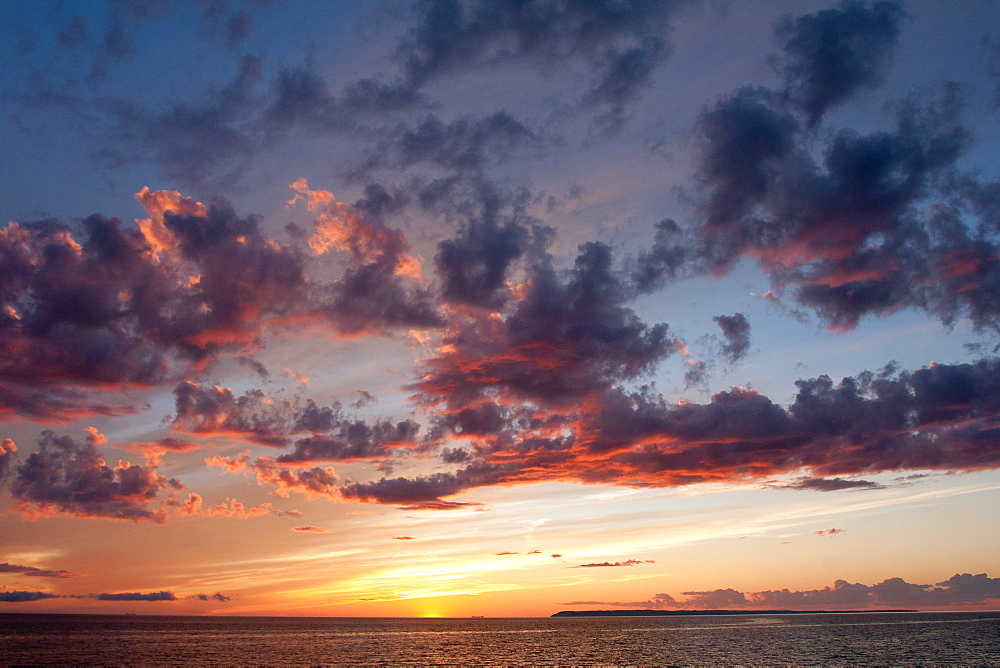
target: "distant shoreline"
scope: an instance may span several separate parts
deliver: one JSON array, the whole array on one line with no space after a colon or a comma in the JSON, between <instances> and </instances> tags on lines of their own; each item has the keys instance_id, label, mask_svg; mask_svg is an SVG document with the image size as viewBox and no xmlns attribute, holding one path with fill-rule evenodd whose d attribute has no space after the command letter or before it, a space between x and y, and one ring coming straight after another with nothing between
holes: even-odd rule
<instances>
[{"instance_id":1,"label":"distant shoreline","mask_svg":"<svg viewBox=\"0 0 1000 668\"><path fill-rule=\"evenodd\" d=\"M912 613L921 611L910 609L849 610L737 610L722 609L718 610L602 610L562 611L555 613L550 617L595 617L606 616L619 617L656 616L693 616L734 615L791 615L814 614L851 614L874 613Z\"/></svg>"}]
</instances>

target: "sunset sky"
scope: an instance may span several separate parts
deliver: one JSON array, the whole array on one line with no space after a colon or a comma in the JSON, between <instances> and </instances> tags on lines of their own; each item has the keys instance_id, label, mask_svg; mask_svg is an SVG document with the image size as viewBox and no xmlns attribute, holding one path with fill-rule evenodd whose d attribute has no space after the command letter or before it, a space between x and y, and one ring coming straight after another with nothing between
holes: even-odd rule
<instances>
[{"instance_id":1,"label":"sunset sky","mask_svg":"<svg viewBox=\"0 0 1000 668\"><path fill-rule=\"evenodd\" d=\"M1000 4L991 0L889 2L579 0L310 2L291 0L23 2L0 7L0 585L0 612L352 616L545 616L561 610L628 608L1000 609Z\"/></svg>"}]
</instances>

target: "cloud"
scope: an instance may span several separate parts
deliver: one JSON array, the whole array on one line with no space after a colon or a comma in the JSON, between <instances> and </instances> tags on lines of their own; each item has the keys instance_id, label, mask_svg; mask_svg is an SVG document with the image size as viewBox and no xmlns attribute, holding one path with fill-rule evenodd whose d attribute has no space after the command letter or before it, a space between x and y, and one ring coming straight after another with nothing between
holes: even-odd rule
<instances>
[{"instance_id":1,"label":"cloud","mask_svg":"<svg viewBox=\"0 0 1000 668\"><path fill-rule=\"evenodd\" d=\"M182 353L199 360L217 351L242 347L258 341L265 317L284 315L303 302L305 288L304 261L299 251L293 247L280 245L262 234L259 219L255 217L239 218L227 203L209 205L203 212L192 212L176 206L168 208L162 213L162 228L167 246L164 252L192 270L183 310L167 325L166 332ZM136 196L155 220L159 210L151 203L152 193L145 189Z\"/></svg>"},{"instance_id":2,"label":"cloud","mask_svg":"<svg viewBox=\"0 0 1000 668\"><path fill-rule=\"evenodd\" d=\"M822 491L835 491L847 489L882 489L884 486L876 482L864 480L850 480L839 478L825 478L803 477L794 482L785 486L794 489L798 489Z\"/></svg>"},{"instance_id":3,"label":"cloud","mask_svg":"<svg viewBox=\"0 0 1000 668\"><path fill-rule=\"evenodd\" d=\"M208 601L227 602L231 600L231 596L217 592L216 593L210 594L199 593L199 594L186 597L184 598L194 599L204 601Z\"/></svg>"},{"instance_id":4,"label":"cloud","mask_svg":"<svg viewBox=\"0 0 1000 668\"><path fill-rule=\"evenodd\" d=\"M792 115L775 108L770 103L774 95L759 89L744 88L702 113L698 121L699 135L703 142L699 177L703 186L709 193L709 198L703 208L703 215L709 230L729 228L752 211L751 207L763 199L772 180L773 166L777 165L793 151L798 124ZM660 227L666 234L670 227Z\"/></svg>"},{"instance_id":5,"label":"cloud","mask_svg":"<svg viewBox=\"0 0 1000 668\"><path fill-rule=\"evenodd\" d=\"M225 502L205 507L201 495L194 493L189 493L187 500L179 506L178 512L184 516L207 516L211 517L218 516L245 520L272 514L279 516L286 513L274 510L272 504L268 502L252 507L248 507L235 499L227 498ZM292 516L299 516L302 514L292 510Z\"/></svg>"},{"instance_id":6,"label":"cloud","mask_svg":"<svg viewBox=\"0 0 1000 668\"><path fill-rule=\"evenodd\" d=\"M205 206L175 192L141 190L136 196L150 216L127 228L120 220L92 214L73 227L51 220L23 224L12 222L0 231L0 272L4 301L0 316L0 335L8 352L2 360L3 380L0 384L0 406L38 419L63 419L89 413L113 415L136 411L135 406L110 404L82 393L86 389L116 390L155 386L167 379L172 366L204 366L220 353L245 351L258 343L265 323L287 315L308 313L303 256L292 246L282 246L262 234L256 217L240 218L225 204Z\"/></svg>"},{"instance_id":7,"label":"cloud","mask_svg":"<svg viewBox=\"0 0 1000 668\"><path fill-rule=\"evenodd\" d=\"M542 401L553 406L574 401L613 382L632 379L652 369L655 364L677 350L679 343L664 324L646 325L624 304L632 296L613 268L611 250L601 243L581 244L574 267L564 279L544 256L531 268L527 279L519 288L518 299L504 319L496 319L487 312L457 312L443 339L445 353L427 361L425 375L414 386L428 403L438 398L452 410L475 406L481 398L498 397L503 401Z\"/></svg>"},{"instance_id":8,"label":"cloud","mask_svg":"<svg viewBox=\"0 0 1000 668\"><path fill-rule=\"evenodd\" d=\"M387 214L400 206L385 189L373 184L365 188L365 196L352 206L337 201L330 191L309 189L306 179L300 179L290 185L298 194L290 202L304 201L309 210L316 213L315 232L307 241L313 253L320 256L333 249L347 252L352 260L340 278L318 289L315 313L324 317L343 335L356 336L367 333L384 333L387 329L403 327L426 328L439 326L442 321L427 289L422 286L421 262L409 253L409 243L402 233L387 226L384 219Z\"/></svg>"},{"instance_id":9,"label":"cloud","mask_svg":"<svg viewBox=\"0 0 1000 668\"><path fill-rule=\"evenodd\" d=\"M636 313L635 299L684 276L725 273L745 259L757 262L771 282L770 300L810 309L833 329L851 329L864 318L916 307L951 325L966 315L976 328L1000 330L999 186L960 169L968 139L959 87L947 86L892 102L890 126L864 133L830 126L827 111L881 81L904 15L896 4L851 2L779 24L778 88L740 88L699 112L695 128L697 155L693 221L662 220L634 260L617 259L607 243L583 242L568 262L552 253L555 231L533 216L545 195L488 180L491 167L550 145L543 126L498 109L450 116L428 103L437 83L464 74L528 66L549 78L570 73L585 83L568 105L598 116L601 130L614 133L669 51L669 24L685 3L482 2L434 0L410 6L410 29L395 43L398 69L355 81L326 81L314 67L290 65L266 82L262 60L251 55L199 100L150 109L122 100L106 100L125 144L201 184L295 128L317 133L351 131L383 140L353 176L420 169L406 185L370 183L352 205L300 178L290 186L312 221L288 226L288 244L269 237L259 217L239 215L226 201L202 203L173 190L141 190L135 197L148 213L134 225L97 214L71 224L50 220L8 224L0 234L0 412L39 421L66 420L89 414L119 415L142 408L122 393L174 385L174 431L285 448L273 457L213 455L205 463L253 475L278 491L433 509L465 507L451 497L484 486L558 480L636 486L774 480L804 490L878 489L871 476L895 470L981 470L1000 466L993 450L997 360L863 374L837 383L825 376L800 380L789 407L745 387L718 392L706 403L669 404L647 381L663 361L685 348L666 323L647 323ZM195 381L223 354L266 375L248 355L264 346L266 334L303 326L337 337L384 335L415 327L427 346L410 389L414 408L431 426L419 433L417 419L356 419L342 408ZM123 445L143 453L147 466L113 469L76 447L58 456L53 435L45 456L16 467L12 440L0 450L0 477L7 473L25 508L105 516L156 511L173 484L154 474L162 455L198 447L181 438ZM24 481L28 464L68 476L78 460L119 485L138 476L134 500L107 491L102 511L83 498ZM396 224L416 209L454 225L426 264ZM250 12L211 3L202 21L235 48L252 29ZM735 364L751 349L749 321L737 313L716 316L724 361ZM106 58L128 58L131 20L123 13L107 23ZM81 21L68 21L59 40L66 50L80 49L99 33ZM342 479L326 462L371 461L383 478ZM392 478L393 465L432 458L442 469ZM691 359L683 378L689 387L704 383L712 362ZM229 503L211 507L235 517L258 511ZM177 510L209 513L193 494Z\"/></svg>"},{"instance_id":10,"label":"cloud","mask_svg":"<svg viewBox=\"0 0 1000 668\"><path fill-rule=\"evenodd\" d=\"M326 528L315 526L307 525L305 526L295 527L291 530L298 532L325 533L329 533L330 530Z\"/></svg>"},{"instance_id":11,"label":"cloud","mask_svg":"<svg viewBox=\"0 0 1000 668\"><path fill-rule=\"evenodd\" d=\"M316 435L296 440L292 451L276 458L277 462L284 464L298 464L312 462L345 461L383 457L391 454L393 448L413 446L420 425L412 420L401 421L394 424L387 420L376 421L371 424L359 420L345 421L338 426L335 435Z\"/></svg>"},{"instance_id":12,"label":"cloud","mask_svg":"<svg viewBox=\"0 0 1000 668\"><path fill-rule=\"evenodd\" d=\"M205 458L205 462L208 467L214 467L225 468L231 473L235 474L243 472L250 464L250 450L241 451L236 457L227 457L223 455L215 455Z\"/></svg>"},{"instance_id":13,"label":"cloud","mask_svg":"<svg viewBox=\"0 0 1000 668\"><path fill-rule=\"evenodd\" d=\"M683 592L683 595L689 597L685 602L685 605L695 608L720 609L737 608L746 606L748 602L744 594L735 590L727 588L708 591L693 591Z\"/></svg>"},{"instance_id":14,"label":"cloud","mask_svg":"<svg viewBox=\"0 0 1000 668\"><path fill-rule=\"evenodd\" d=\"M4 483L14 469L16 453L17 449L16 445L12 439L6 438L0 441L0 484Z\"/></svg>"},{"instance_id":15,"label":"cloud","mask_svg":"<svg viewBox=\"0 0 1000 668\"><path fill-rule=\"evenodd\" d=\"M262 457L254 461L251 467L259 483L273 485L278 495L287 498L292 491L303 494L308 498L329 497L336 497L338 493L337 483L341 480L332 467L315 467L294 471L280 465L272 458Z\"/></svg>"},{"instance_id":16,"label":"cloud","mask_svg":"<svg viewBox=\"0 0 1000 668\"><path fill-rule=\"evenodd\" d=\"M236 435L262 445L281 446L286 444L289 435L297 430L298 407L286 401L271 401L260 389L249 390L238 397L233 394L230 388L217 386L206 386L190 381L183 381L174 388L175 412L172 425L175 430L202 435ZM303 410L315 412L323 410L311 403ZM332 415L337 407L325 409Z\"/></svg>"},{"instance_id":17,"label":"cloud","mask_svg":"<svg viewBox=\"0 0 1000 668\"><path fill-rule=\"evenodd\" d=\"M750 343L750 325L743 313L737 313L731 316L722 315L711 318L721 329L725 342L722 348L723 357L730 363L734 363L743 358L749 349Z\"/></svg>"},{"instance_id":18,"label":"cloud","mask_svg":"<svg viewBox=\"0 0 1000 668\"><path fill-rule=\"evenodd\" d=\"M845 532L843 529L832 528L827 530L820 530L813 532L816 534L822 536L830 536Z\"/></svg>"},{"instance_id":19,"label":"cloud","mask_svg":"<svg viewBox=\"0 0 1000 668\"><path fill-rule=\"evenodd\" d=\"M869 3L845 0L840 7L822 10L814 14L784 18L775 28L783 53L776 64L785 81L787 94L806 114L810 125L816 125L826 110L847 100L861 88L878 86L885 73L905 12L896 2L880 1Z\"/></svg>"},{"instance_id":20,"label":"cloud","mask_svg":"<svg viewBox=\"0 0 1000 668\"><path fill-rule=\"evenodd\" d=\"M569 568L588 568L611 567L624 567L638 565L646 563L656 563L652 560L640 560L630 559L625 561L611 562L588 563L571 566Z\"/></svg>"},{"instance_id":21,"label":"cloud","mask_svg":"<svg viewBox=\"0 0 1000 668\"><path fill-rule=\"evenodd\" d=\"M68 436L58 436L50 431L44 431L38 441L37 450L18 466L10 482L10 491L17 509L25 516L30 518L55 514L67 514L76 516L138 521L147 520L159 523L166 522L166 512L162 506L175 491L183 488L180 482L157 474L154 468L120 462L113 468L106 465L96 445L93 433L84 443L78 443Z\"/></svg>"},{"instance_id":22,"label":"cloud","mask_svg":"<svg viewBox=\"0 0 1000 668\"><path fill-rule=\"evenodd\" d=\"M140 593L136 592L130 593L102 593L94 596L97 600L106 601L147 601L151 602L160 601L174 601L178 599L174 593L167 591L158 591L160 592Z\"/></svg>"},{"instance_id":23,"label":"cloud","mask_svg":"<svg viewBox=\"0 0 1000 668\"><path fill-rule=\"evenodd\" d=\"M687 3L677 2L635 3L529 2L514 6L479 1L464 2L439 0L419 5L417 23L399 43L397 53L403 64L403 79L396 85L403 90L414 91L439 78L473 68L514 61L580 64L590 73L591 84L582 101L591 106L606 105L614 116L621 117L623 102L631 100L648 81L653 70L669 53L666 42L671 18Z\"/></svg>"},{"instance_id":24,"label":"cloud","mask_svg":"<svg viewBox=\"0 0 1000 668\"><path fill-rule=\"evenodd\" d=\"M943 608L957 606L988 604L1000 600L1000 578L989 578L986 573L973 575L965 573L956 575L935 585L911 584L898 577L890 578L874 585L867 585L839 580L824 589L791 591L787 589L750 592L741 592L730 588L705 591L689 591L682 594L687 599L679 600L668 594L660 593L646 601L619 602L577 601L563 605L589 605L639 609L777 609L800 610L874 609L907 606L925 608Z\"/></svg>"},{"instance_id":25,"label":"cloud","mask_svg":"<svg viewBox=\"0 0 1000 668\"><path fill-rule=\"evenodd\" d=\"M723 275L741 258L753 259L770 278L774 296L786 295L817 314L831 329L850 330L865 316L888 315L905 308L920 308L949 325L966 315L977 329L997 330L999 320L992 289L997 280L995 227L990 223L996 197L995 184L956 170L970 135L960 120L964 103L958 86L947 84L935 89L918 91L892 104L896 128L863 135L847 129L826 134L822 165L806 147L809 140L793 110L784 108L778 94L764 89L742 89L700 114L698 133L702 141L699 172L700 192L696 224L685 229L666 221L658 227L653 245L639 257L633 274L639 288L648 290L672 278L708 272ZM978 232L967 221L979 220Z\"/></svg>"},{"instance_id":26,"label":"cloud","mask_svg":"<svg viewBox=\"0 0 1000 668\"><path fill-rule=\"evenodd\" d=\"M58 597L57 595L45 592L35 591L2 591L0 594L0 602L7 602L18 603L49 599Z\"/></svg>"},{"instance_id":27,"label":"cloud","mask_svg":"<svg viewBox=\"0 0 1000 668\"><path fill-rule=\"evenodd\" d=\"M994 108L1000 107L1000 43L998 43L989 35L985 35L982 40L981 44L987 58L989 71L992 76L997 82L994 93L993 102Z\"/></svg>"},{"instance_id":28,"label":"cloud","mask_svg":"<svg viewBox=\"0 0 1000 668\"><path fill-rule=\"evenodd\" d=\"M63 579L67 578L80 577L82 574L63 569L58 570L42 569L31 566L27 566L5 563L0 563L0 573L7 573L18 574L33 577Z\"/></svg>"},{"instance_id":29,"label":"cloud","mask_svg":"<svg viewBox=\"0 0 1000 668\"><path fill-rule=\"evenodd\" d=\"M940 469L973 470L996 467L995 457L985 445L994 430L987 417L997 389L990 375L998 360L984 360L973 364L939 365L895 375L891 369L844 379L837 386L827 377L796 381L800 393L786 411L756 392L737 388L714 395L710 404L700 405L687 403L671 407L635 394L629 402L631 406L622 413L609 396L603 415L597 415L594 447L608 447L627 434L628 442L645 442L645 449L618 454L613 459L650 474L659 470L667 476L678 475L677 482L689 475L702 479L775 473L806 468L821 477L905 469ZM804 487L817 487L821 484L805 482ZM871 486L852 482L851 486Z\"/></svg>"},{"instance_id":30,"label":"cloud","mask_svg":"<svg viewBox=\"0 0 1000 668\"><path fill-rule=\"evenodd\" d=\"M447 448L440 452L457 469L424 475L348 483L339 490L344 498L401 505L435 503L479 487L502 484L555 481L666 487L703 482L738 482L767 481L798 473L795 483L770 483L808 490L880 489L882 484L850 476L909 470L975 471L997 468L1000 463L992 443L995 433L990 416L1000 402L998 359L986 359L972 364L934 365L914 371L900 371L893 367L845 378L838 385L826 376L798 381L795 401L785 409L758 392L737 387L714 395L709 403L670 403L648 389L630 393L617 389L604 390L577 408L546 419L518 417L516 411L498 412L495 424L464 435L461 419L442 421L458 436L472 438L472 448L465 457L455 458ZM469 412L467 425L491 424Z\"/></svg>"},{"instance_id":31,"label":"cloud","mask_svg":"<svg viewBox=\"0 0 1000 668\"><path fill-rule=\"evenodd\" d=\"M146 465L152 467L158 467L164 455L169 452L174 453L180 453L189 452L204 448L206 446L181 439L169 437L150 442L139 442L125 443L118 446L124 449L138 452L142 454L146 461Z\"/></svg>"},{"instance_id":32,"label":"cloud","mask_svg":"<svg viewBox=\"0 0 1000 668\"><path fill-rule=\"evenodd\" d=\"M628 119L629 109L669 55L672 19L693 2L687 0L627 3L533 0L511 7L481 0L435 0L411 3L394 15L393 66L357 77L327 78L324 68L310 57L303 62L287 64L269 78L260 55L243 54L227 77L207 84L194 95L150 104L132 97L111 98L103 85L114 78L114 65L127 62L138 49L138 23L171 16L177 7L161 3L156 11L113 11L103 27L84 17L73 17L51 38L62 47L61 59L36 73L19 102L26 108L41 103L86 125L94 153L115 168L134 162L145 162L160 170L163 178L190 186L228 187L237 184L255 157L278 146L289 134L324 135L332 133L379 137L398 133L399 116L426 115L438 86L473 74L498 73L508 66L531 70L543 79L581 81L582 89L571 92L567 111L596 113L595 124L605 134L617 134ZM191 37L222 42L233 55L245 49L256 24L267 20L266 3L249 3L236 9L218 1L204 4ZM506 150L498 146L516 138L494 125L504 111L484 114L469 136L459 131L460 143L445 162L462 165L473 154L495 157ZM83 76L91 83L91 93L73 84ZM412 142L402 136L388 151ZM418 116L416 134L427 131ZM81 61L90 64L85 73L78 72ZM493 134L501 140L498 144L482 137ZM187 25L172 19L171 30Z\"/></svg>"},{"instance_id":33,"label":"cloud","mask_svg":"<svg viewBox=\"0 0 1000 668\"><path fill-rule=\"evenodd\" d=\"M251 31L253 23L253 16L245 9L230 11L225 0L214 0L202 3L202 31L207 34L223 41L231 52L247 39ZM248 3L251 9L254 4ZM256 3L260 6L267 3Z\"/></svg>"},{"instance_id":34,"label":"cloud","mask_svg":"<svg viewBox=\"0 0 1000 668\"><path fill-rule=\"evenodd\" d=\"M492 184L484 183L477 188L473 198L478 210L467 212L456 235L439 243L435 263L442 285L442 297L446 302L498 309L504 306L510 296L507 280L515 262L535 247L543 244L550 231L525 214L523 203L514 198L509 200Z\"/></svg>"},{"instance_id":35,"label":"cloud","mask_svg":"<svg viewBox=\"0 0 1000 668\"><path fill-rule=\"evenodd\" d=\"M343 498L382 503L408 505L439 501L441 496L451 496L462 490L462 485L454 475L443 473L437 473L410 479L400 477L393 479L382 478L377 481L362 483L351 483L341 488L340 493Z\"/></svg>"},{"instance_id":36,"label":"cloud","mask_svg":"<svg viewBox=\"0 0 1000 668\"><path fill-rule=\"evenodd\" d=\"M214 183L230 185L238 179L259 149L259 139L245 128L245 119L259 103L255 94L262 81L263 61L255 55L245 55L241 60L231 80L206 93L202 99L195 101L175 100L165 108L150 108L135 100L118 100L107 106L111 110L101 147L97 150L98 156L111 163L147 161L155 165L166 179L193 187Z\"/></svg>"},{"instance_id":37,"label":"cloud","mask_svg":"<svg viewBox=\"0 0 1000 668\"><path fill-rule=\"evenodd\" d=\"M541 147L541 139L535 132L503 109L479 117L464 115L446 123L431 113L413 126L402 125L386 131L376 147L372 148L365 164L354 171L351 177L358 178L380 169L406 170L420 163L457 173L479 173L488 167Z\"/></svg>"},{"instance_id":38,"label":"cloud","mask_svg":"<svg viewBox=\"0 0 1000 668\"><path fill-rule=\"evenodd\" d=\"M345 461L389 456L395 448L414 448L420 424L411 419L393 422L386 419L366 421L345 416L339 403L321 407L310 399L304 403L269 397L256 388L235 396L229 388L184 381L175 387L175 414L172 424L174 429L202 435L237 436L257 444L278 447L293 445L292 450L276 458L278 464L302 464L310 462ZM249 461L245 456L235 459L214 455L210 465L224 466L237 473ZM311 434L293 441L294 434Z\"/></svg>"},{"instance_id":39,"label":"cloud","mask_svg":"<svg viewBox=\"0 0 1000 668\"><path fill-rule=\"evenodd\" d=\"M387 264L397 274L420 278L420 261L409 254L409 246L404 235L398 231L387 228L381 219L380 212L393 206L390 196L382 190L372 189L367 192L368 198L354 207L337 201L333 193L323 190L311 190L306 179L302 178L289 185L297 194L290 200L289 206L303 200L310 212L316 213L315 230L308 243L313 254L320 255L334 249L348 252L356 262L363 264Z\"/></svg>"},{"instance_id":40,"label":"cloud","mask_svg":"<svg viewBox=\"0 0 1000 668\"><path fill-rule=\"evenodd\" d=\"M174 592L163 591L145 593L137 592L115 593L103 593L82 595L64 595L33 591L8 591L0 592L0 602L8 602L19 603L58 598L92 598L100 601L117 602L135 602L139 601L150 602L175 601L180 599ZM193 600L226 602L232 600L230 596L220 593L212 594L197 594L182 597L186 599Z\"/></svg>"}]
</instances>

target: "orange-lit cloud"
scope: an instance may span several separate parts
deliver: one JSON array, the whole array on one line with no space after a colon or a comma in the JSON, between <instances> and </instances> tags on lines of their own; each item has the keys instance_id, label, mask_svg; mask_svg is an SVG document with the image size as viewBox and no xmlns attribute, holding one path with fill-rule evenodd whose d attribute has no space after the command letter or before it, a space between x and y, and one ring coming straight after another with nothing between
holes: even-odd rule
<instances>
[{"instance_id":1,"label":"orange-lit cloud","mask_svg":"<svg viewBox=\"0 0 1000 668\"><path fill-rule=\"evenodd\" d=\"M317 214L315 232L309 239L308 243L314 254L321 255L333 249L347 251L359 262L376 264L384 262L392 263L394 274L422 281L421 262L409 254L409 244L401 233L370 220L351 206L337 201L333 193L323 190L310 190L306 179L302 178L289 185L297 193L289 202L289 206L303 200L309 210Z\"/></svg>"},{"instance_id":2,"label":"orange-lit cloud","mask_svg":"<svg viewBox=\"0 0 1000 668\"><path fill-rule=\"evenodd\" d=\"M176 191L150 191L147 185L134 195L136 200L145 208L150 218L135 220L146 241L154 252L159 253L176 250L179 241L163 221L166 214L199 216L205 216L208 212L208 207Z\"/></svg>"}]
</instances>

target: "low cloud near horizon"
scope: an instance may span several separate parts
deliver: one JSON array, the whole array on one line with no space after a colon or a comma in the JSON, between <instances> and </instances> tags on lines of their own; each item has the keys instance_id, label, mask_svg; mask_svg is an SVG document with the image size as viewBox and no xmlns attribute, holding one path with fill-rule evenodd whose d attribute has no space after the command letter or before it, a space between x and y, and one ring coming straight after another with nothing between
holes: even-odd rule
<instances>
[{"instance_id":1,"label":"low cloud near horizon","mask_svg":"<svg viewBox=\"0 0 1000 668\"><path fill-rule=\"evenodd\" d=\"M680 600L667 593L656 594L648 600L620 602L602 601L572 601L561 604L568 606L604 606L614 608L665 610L733 609L742 610L764 609L819 610L898 608L902 607L939 608L980 605L1000 601L1000 578L991 578L985 573L975 575L964 573L935 584L911 584L896 576L873 585L868 585L838 580L823 589L794 591L788 589L742 592L730 588L705 591L685 591Z\"/></svg>"}]
</instances>

